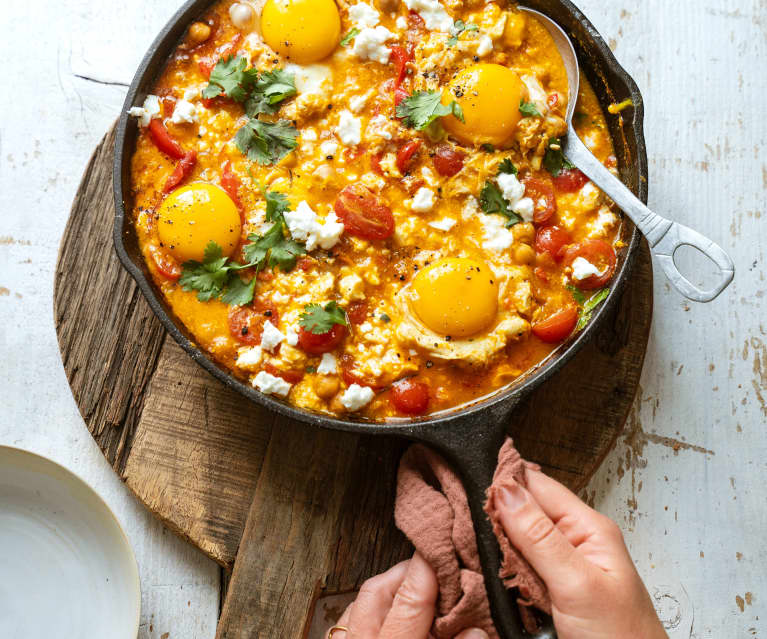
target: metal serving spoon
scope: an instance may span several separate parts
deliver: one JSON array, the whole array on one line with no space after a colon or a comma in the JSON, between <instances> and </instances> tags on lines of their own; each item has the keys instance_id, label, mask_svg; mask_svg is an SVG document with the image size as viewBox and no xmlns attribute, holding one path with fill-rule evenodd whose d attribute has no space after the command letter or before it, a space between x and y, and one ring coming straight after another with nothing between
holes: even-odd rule
<instances>
[{"instance_id":1,"label":"metal serving spoon","mask_svg":"<svg viewBox=\"0 0 767 639\"><path fill-rule=\"evenodd\" d=\"M562 146L563 154L616 203L647 239L651 249L670 281L681 294L694 302L711 302L733 281L735 268L733 261L721 247L696 231L660 216L646 206L588 150L576 134L572 121L579 90L579 64L572 42L560 26L543 13L521 6L522 11L533 15L545 26L552 36L566 68L569 86L569 102L566 117L568 132ZM675 265L674 255L677 249L685 245L696 248L709 258L718 268L718 284L709 290L702 290L685 278Z\"/></svg>"}]
</instances>

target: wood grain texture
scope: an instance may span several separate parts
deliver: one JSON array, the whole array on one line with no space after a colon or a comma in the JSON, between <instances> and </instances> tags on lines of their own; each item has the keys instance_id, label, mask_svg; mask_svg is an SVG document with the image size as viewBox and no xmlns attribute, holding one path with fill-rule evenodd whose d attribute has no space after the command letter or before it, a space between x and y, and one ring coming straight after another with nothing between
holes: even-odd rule
<instances>
[{"instance_id":1,"label":"wood grain texture","mask_svg":"<svg viewBox=\"0 0 767 639\"><path fill-rule=\"evenodd\" d=\"M220 564L233 570L218 632L219 639L259 636L304 637L314 601L320 593L348 591L407 555L411 548L393 524L393 484L398 460L406 444L397 440L315 430L267 412L225 387L193 363L163 331L112 251L111 153L113 136L110 132L94 154L74 202L56 272L55 297L56 325L67 377L90 432L126 484L159 519ZM509 428L523 454L575 489L584 485L618 437L638 386L652 314L652 276L648 252L643 248L633 279L618 307L595 338L572 362L517 410ZM244 531L256 541L237 554Z\"/></svg>"}]
</instances>

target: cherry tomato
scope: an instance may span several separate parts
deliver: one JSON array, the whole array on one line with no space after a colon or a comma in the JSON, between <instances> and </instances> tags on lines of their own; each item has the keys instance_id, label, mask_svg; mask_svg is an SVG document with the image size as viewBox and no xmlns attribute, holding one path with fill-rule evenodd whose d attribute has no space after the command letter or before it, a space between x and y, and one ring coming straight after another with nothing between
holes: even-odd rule
<instances>
[{"instance_id":1,"label":"cherry tomato","mask_svg":"<svg viewBox=\"0 0 767 639\"><path fill-rule=\"evenodd\" d=\"M593 264L600 272L605 271L600 275L594 275L577 282L578 288L585 290L594 290L602 287L612 279L617 265L617 257L614 249L610 244L602 240L591 239L571 246L564 251L564 264L570 267L576 258L581 257Z\"/></svg>"},{"instance_id":2,"label":"cherry tomato","mask_svg":"<svg viewBox=\"0 0 767 639\"><path fill-rule=\"evenodd\" d=\"M553 215L557 212L557 205L554 190L553 183L550 178L539 178L527 176L520 180L525 184L526 190L526 196L531 198L534 203L534 215L533 219L535 223L544 224L550 220Z\"/></svg>"},{"instance_id":3,"label":"cherry tomato","mask_svg":"<svg viewBox=\"0 0 767 639\"><path fill-rule=\"evenodd\" d=\"M150 137L159 150L174 159L180 160L185 156L185 151L177 141L171 137L161 119L156 118L152 118L148 127Z\"/></svg>"},{"instance_id":4,"label":"cherry tomato","mask_svg":"<svg viewBox=\"0 0 767 639\"><path fill-rule=\"evenodd\" d=\"M380 163L383 156L383 152L379 152L371 156L371 170L376 174L383 177L383 170Z\"/></svg>"},{"instance_id":5,"label":"cherry tomato","mask_svg":"<svg viewBox=\"0 0 767 639\"><path fill-rule=\"evenodd\" d=\"M228 321L230 333L239 342L249 345L255 345L260 343L264 324L268 320L276 326L280 320L276 309L271 301L264 301L256 299L251 306L231 307L228 314Z\"/></svg>"},{"instance_id":6,"label":"cherry tomato","mask_svg":"<svg viewBox=\"0 0 767 639\"><path fill-rule=\"evenodd\" d=\"M429 388L427 384L409 379L403 379L393 384L391 388L390 398L393 405L399 412L410 415L419 415L423 414L427 411L429 402Z\"/></svg>"},{"instance_id":7,"label":"cherry tomato","mask_svg":"<svg viewBox=\"0 0 767 639\"><path fill-rule=\"evenodd\" d=\"M192 173L197 161L197 153L194 149L185 153L177 164L175 169L164 185L163 192L167 194L175 189Z\"/></svg>"},{"instance_id":8,"label":"cherry tomato","mask_svg":"<svg viewBox=\"0 0 767 639\"><path fill-rule=\"evenodd\" d=\"M150 243L148 249L153 260L159 272L168 279L173 280L178 280L182 274L182 270L176 259L164 248Z\"/></svg>"},{"instance_id":9,"label":"cherry tomato","mask_svg":"<svg viewBox=\"0 0 767 639\"><path fill-rule=\"evenodd\" d=\"M536 251L540 254L548 252L555 261L561 261L563 254L563 248L572 242L570 234L565 230L557 226L551 226L542 228L537 231L535 242Z\"/></svg>"},{"instance_id":10,"label":"cherry tomato","mask_svg":"<svg viewBox=\"0 0 767 639\"><path fill-rule=\"evenodd\" d=\"M414 30L420 30L425 29L425 23L423 19L415 10L411 10L407 16L408 28Z\"/></svg>"},{"instance_id":11,"label":"cherry tomato","mask_svg":"<svg viewBox=\"0 0 767 639\"><path fill-rule=\"evenodd\" d=\"M407 90L401 87L397 87L394 92L394 101L395 107L397 106L410 95Z\"/></svg>"},{"instance_id":12,"label":"cherry tomato","mask_svg":"<svg viewBox=\"0 0 767 639\"><path fill-rule=\"evenodd\" d=\"M334 208L337 215L344 223L346 232L354 236L370 240L383 240L391 237L394 231L394 218L390 208L380 198L364 185L360 184L353 184L343 189L339 194L335 202Z\"/></svg>"},{"instance_id":13,"label":"cherry tomato","mask_svg":"<svg viewBox=\"0 0 767 639\"><path fill-rule=\"evenodd\" d=\"M347 309L346 312L348 319L354 326L362 324L366 320L368 313L368 307L366 302L362 301L358 301L350 304Z\"/></svg>"},{"instance_id":14,"label":"cherry tomato","mask_svg":"<svg viewBox=\"0 0 767 639\"><path fill-rule=\"evenodd\" d=\"M547 97L547 105L548 105L550 109L552 109L558 104L559 100L559 94L555 92L550 94Z\"/></svg>"},{"instance_id":15,"label":"cherry tomato","mask_svg":"<svg viewBox=\"0 0 767 639\"><path fill-rule=\"evenodd\" d=\"M221 185L240 211L241 218L244 218L243 209L239 194L239 190L241 185L241 181L238 175L232 170L231 161L227 161L224 165L221 180Z\"/></svg>"},{"instance_id":16,"label":"cherry tomato","mask_svg":"<svg viewBox=\"0 0 767 639\"><path fill-rule=\"evenodd\" d=\"M411 52L406 48L399 45L392 45L390 56L395 65L396 73L395 83L394 86L395 90L400 87L407 73L407 64L412 58Z\"/></svg>"},{"instance_id":17,"label":"cherry tomato","mask_svg":"<svg viewBox=\"0 0 767 639\"><path fill-rule=\"evenodd\" d=\"M416 154L421 145L421 140L414 140L404 145L398 152L396 158L396 165L398 169L403 175L408 173L415 159Z\"/></svg>"},{"instance_id":18,"label":"cherry tomato","mask_svg":"<svg viewBox=\"0 0 767 639\"><path fill-rule=\"evenodd\" d=\"M464 162L464 154L456 150L449 145L440 145L437 149L432 161L437 172L441 175L446 177L450 177L454 176L462 170Z\"/></svg>"},{"instance_id":19,"label":"cherry tomato","mask_svg":"<svg viewBox=\"0 0 767 639\"><path fill-rule=\"evenodd\" d=\"M279 369L271 363L268 362L264 364L263 369L268 373L274 376L279 377L291 384L297 384L304 378L304 371L288 370Z\"/></svg>"},{"instance_id":20,"label":"cherry tomato","mask_svg":"<svg viewBox=\"0 0 767 639\"><path fill-rule=\"evenodd\" d=\"M306 352L313 355L319 355L333 351L343 340L346 336L347 330L345 326L336 323L329 332L324 334L315 334L301 327L298 334L298 345Z\"/></svg>"},{"instance_id":21,"label":"cherry tomato","mask_svg":"<svg viewBox=\"0 0 767 639\"><path fill-rule=\"evenodd\" d=\"M561 342L571 334L577 324L579 313L578 308L574 306L570 306L560 311L543 321L536 324L531 328L534 335L544 342L553 344Z\"/></svg>"},{"instance_id":22,"label":"cherry tomato","mask_svg":"<svg viewBox=\"0 0 767 639\"><path fill-rule=\"evenodd\" d=\"M353 357L348 354L343 354L340 359L340 366L343 380L349 387L353 384L370 387L377 392L381 391L384 387L379 384L375 384L358 373L354 369L355 363Z\"/></svg>"},{"instance_id":23,"label":"cherry tomato","mask_svg":"<svg viewBox=\"0 0 767 639\"><path fill-rule=\"evenodd\" d=\"M562 193L573 193L579 191L589 180L587 176L583 172L576 168L572 169L563 169L558 176L553 178L553 182L556 189Z\"/></svg>"}]
</instances>

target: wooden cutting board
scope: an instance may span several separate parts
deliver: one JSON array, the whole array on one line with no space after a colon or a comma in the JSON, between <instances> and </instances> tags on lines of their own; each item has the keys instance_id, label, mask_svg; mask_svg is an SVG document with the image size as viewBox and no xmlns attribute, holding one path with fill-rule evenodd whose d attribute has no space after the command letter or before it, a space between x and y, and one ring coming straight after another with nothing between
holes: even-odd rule
<instances>
[{"instance_id":1,"label":"wooden cutting board","mask_svg":"<svg viewBox=\"0 0 767 639\"><path fill-rule=\"evenodd\" d=\"M256 637L303 638L318 595L356 589L365 579L409 555L411 548L393 524L394 479L399 458L407 443L395 439L354 435L315 429L265 411L225 387L191 361L160 326L130 276L121 268L112 247L112 165L114 129L110 130L93 154L78 190L60 248L54 292L55 323L66 374L86 425L117 474L147 507L170 528L227 569L233 568L246 519L261 541L234 574L249 575L249 597L224 603L218 637L233 639ZM635 272L616 311L588 346L517 411L508 427L521 453L576 491L584 486L616 441L635 397L644 358L652 312L652 271L648 249L643 246Z\"/></svg>"}]
</instances>

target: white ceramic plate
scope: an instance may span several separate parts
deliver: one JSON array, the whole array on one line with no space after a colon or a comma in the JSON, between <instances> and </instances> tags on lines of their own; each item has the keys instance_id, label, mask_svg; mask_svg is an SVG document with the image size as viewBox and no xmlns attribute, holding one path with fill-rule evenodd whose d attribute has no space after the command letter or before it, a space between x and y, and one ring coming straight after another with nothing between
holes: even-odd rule
<instances>
[{"instance_id":1,"label":"white ceramic plate","mask_svg":"<svg viewBox=\"0 0 767 639\"><path fill-rule=\"evenodd\" d=\"M136 639L139 624L140 592L137 565L126 536L110 509L86 483L66 469L45 458L14 448L0 446L0 637L18 639Z\"/></svg>"}]
</instances>

